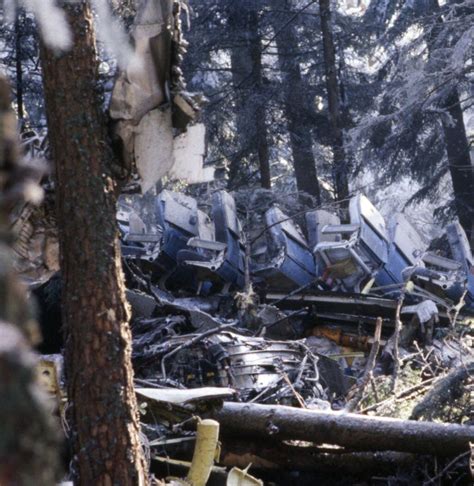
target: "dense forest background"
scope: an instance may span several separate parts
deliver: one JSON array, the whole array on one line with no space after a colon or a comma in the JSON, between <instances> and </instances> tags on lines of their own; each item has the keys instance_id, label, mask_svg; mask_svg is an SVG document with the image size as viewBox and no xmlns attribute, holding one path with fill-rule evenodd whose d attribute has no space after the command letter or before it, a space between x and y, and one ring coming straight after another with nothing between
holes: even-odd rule
<instances>
[{"instance_id":1,"label":"dense forest background","mask_svg":"<svg viewBox=\"0 0 474 486\"><path fill-rule=\"evenodd\" d=\"M312 206L331 199L344 200L352 193L363 191L387 214L404 208L414 223L429 237L436 235L439 224L458 216L469 234L474 211L474 184L471 167L472 137L474 126L472 84L473 6L467 1L412 0L388 2L384 0L303 1L295 0L191 0L183 7L183 29L190 47L182 64L189 91L202 92L206 99L202 114L207 130L207 164L217 167L218 184L232 189L271 188L286 195L304 192L309 197L304 202ZM28 147L33 150L44 149L46 130L38 38L33 15L20 9L14 23L2 24L0 35L4 46L2 63L13 83L17 111ZM106 106L118 68L132 51L119 27L111 20L101 22L98 33L101 49L101 88ZM114 0L110 6L126 30L132 25L136 6L134 0ZM105 2L96 1L96 10L106 11ZM52 32L49 36L61 38L61 33Z\"/></svg>"}]
</instances>

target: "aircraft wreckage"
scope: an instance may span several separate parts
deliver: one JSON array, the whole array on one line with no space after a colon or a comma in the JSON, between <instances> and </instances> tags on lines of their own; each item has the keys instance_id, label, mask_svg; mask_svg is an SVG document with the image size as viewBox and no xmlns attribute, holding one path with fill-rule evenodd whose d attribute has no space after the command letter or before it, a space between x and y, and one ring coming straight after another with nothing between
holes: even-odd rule
<instances>
[{"instance_id":1,"label":"aircraft wreckage","mask_svg":"<svg viewBox=\"0 0 474 486\"><path fill-rule=\"evenodd\" d=\"M141 405L143 429L160 475L172 470L181 476L192 455L192 446L199 437L190 424L195 416L215 418L222 428L220 465L231 466L253 484L262 484L244 471L250 461L257 470L329 471L336 467L363 476L377 471L393 473L401 465L414 466L418 454L452 457L467 450L474 437L472 426L409 421L348 413L377 411L387 403L394 403L434 382L457 389L474 371L471 345L458 336L471 336L474 313L473 259L464 231L458 223L448 225L437 251L429 247L404 215L395 213L388 223L366 197L360 194L351 199L348 208L336 213L321 209L304 211L305 232L276 205L270 205L253 229L242 225L233 195L217 190L205 204L180 193L165 190L156 196L122 195L117 213L128 298L132 310L133 360L137 392ZM431 418L442 402L429 391L406 419ZM48 372L48 387L65 402L60 390L60 359L43 356L42 365ZM406 361L419 370L420 383L397 392L396 383ZM31 288L41 301L50 300L59 276ZM366 401L371 385L377 398ZM294 441L318 442L301 448ZM209 471L219 474L211 457ZM338 450L322 448L316 444L330 444ZM51 306L42 320L52 317Z\"/></svg>"},{"instance_id":2,"label":"aircraft wreckage","mask_svg":"<svg viewBox=\"0 0 474 486\"><path fill-rule=\"evenodd\" d=\"M275 205L264 213L264 225L252 240L243 231L232 195L222 190L213 194L209 213L202 211L194 198L165 190L144 206L141 199L122 201L118 214L129 299L133 309L134 359L138 376L158 383L191 388L206 386L233 387L243 400L257 400L261 403L292 403L300 398L307 404L344 396L357 373L344 359L332 359L341 345L361 352L370 350L377 321L381 319L387 371L393 366L390 351L397 319L408 322L398 338L404 346L414 341L432 346L437 328L451 328L454 323L468 321L474 310L474 277L472 273L472 257L466 236L458 222L445 228L449 247L444 256L429 250L416 230L402 214L395 215L388 223L364 195L357 195L349 202L349 222L342 224L338 216L325 210L312 210L305 213L307 235Z\"/></svg>"},{"instance_id":3,"label":"aircraft wreckage","mask_svg":"<svg viewBox=\"0 0 474 486\"><path fill-rule=\"evenodd\" d=\"M390 309L395 308L397 299L403 294L405 304L415 305L428 300L447 317L461 301L463 313L474 313L474 288L473 259L467 238L459 222L447 226L446 235L449 246L445 255L429 250L427 245L403 214L396 214L387 224L381 215L364 195L352 197L349 206L349 222L342 225L338 216L325 210L310 210L305 213L307 237L297 225L275 205L265 212L262 230L258 238L247 241L237 214L235 201L229 193L221 190L213 194L210 215L199 209L197 201L191 197L165 190L155 197L153 211L148 208L141 214L139 205L122 202L118 215L123 258L151 275L152 283L163 291L178 289L197 296L226 295L233 291L242 292L250 283L265 302L283 301L287 306L294 302L321 303L323 308L331 303L338 306L351 305Z\"/></svg>"}]
</instances>

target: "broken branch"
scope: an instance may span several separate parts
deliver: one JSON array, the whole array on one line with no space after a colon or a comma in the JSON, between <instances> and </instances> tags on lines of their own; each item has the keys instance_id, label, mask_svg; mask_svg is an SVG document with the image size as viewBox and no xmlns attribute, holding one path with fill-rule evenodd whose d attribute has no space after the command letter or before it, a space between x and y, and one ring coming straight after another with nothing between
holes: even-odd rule
<instances>
[{"instance_id":1,"label":"broken branch","mask_svg":"<svg viewBox=\"0 0 474 486\"><path fill-rule=\"evenodd\" d=\"M362 399L364 391L367 386L372 379L372 376L380 346L381 333L382 327L382 318L378 316L376 323L376 327L374 335L374 339L362 378L358 387L352 399L348 401L345 408L347 412L351 412L355 410Z\"/></svg>"}]
</instances>

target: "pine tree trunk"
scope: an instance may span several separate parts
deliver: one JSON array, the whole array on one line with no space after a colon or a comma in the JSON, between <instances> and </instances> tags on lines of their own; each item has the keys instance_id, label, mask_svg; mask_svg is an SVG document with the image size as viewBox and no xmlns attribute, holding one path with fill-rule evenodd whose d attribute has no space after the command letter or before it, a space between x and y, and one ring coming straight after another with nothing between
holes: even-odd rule
<instances>
[{"instance_id":1,"label":"pine tree trunk","mask_svg":"<svg viewBox=\"0 0 474 486\"><path fill-rule=\"evenodd\" d=\"M255 154L258 158L261 186L270 190L271 186L270 166L265 111L266 111L265 94L263 90L261 48L261 37L259 32L258 13L254 4L236 2L232 5L229 17L229 23L233 32L237 34L231 53L232 78L238 104L236 125L239 150L237 156L232 162L230 173L231 184L236 177L240 168L241 159Z\"/></svg>"},{"instance_id":2,"label":"pine tree trunk","mask_svg":"<svg viewBox=\"0 0 474 486\"><path fill-rule=\"evenodd\" d=\"M334 39L331 19L330 0L319 0L323 46L328 105L329 118L332 134L333 164L332 171L337 200L346 200L349 194L348 179L348 168L343 138L341 108L339 86L337 75L336 57Z\"/></svg>"},{"instance_id":3,"label":"pine tree trunk","mask_svg":"<svg viewBox=\"0 0 474 486\"><path fill-rule=\"evenodd\" d=\"M20 125L20 129L23 129L24 121L24 111L23 88L23 76L22 59L23 55L22 40L22 33L25 16L22 9L19 9L15 23L15 51L16 73L16 96L18 117Z\"/></svg>"},{"instance_id":4,"label":"pine tree trunk","mask_svg":"<svg viewBox=\"0 0 474 486\"><path fill-rule=\"evenodd\" d=\"M65 2L65 8L72 31L74 45L68 53L57 57L43 46L41 54L50 143L55 163L57 210L61 259L61 269L64 285L63 296L63 319L66 329L66 348L65 355L73 446L76 457L76 471L79 485L126 485L147 484L146 466L139 438L139 419L133 385L133 372L131 364L131 333L128 325L129 311L126 301L115 219L116 212L114 186L110 169L112 154L108 144L100 97L97 90L98 66L92 14L88 0L80 0L73 3Z\"/></svg>"},{"instance_id":5,"label":"pine tree trunk","mask_svg":"<svg viewBox=\"0 0 474 486\"><path fill-rule=\"evenodd\" d=\"M471 161L469 144L458 90L454 87L444 101L444 107L452 119L452 123L443 118L443 129L446 148L446 152L453 189L456 212L460 222L463 227L470 242L471 248L474 249L474 168ZM433 0L433 5L428 5L432 9L427 13L438 12L439 14L434 27L427 38L428 52L432 53L437 36L440 35L444 20L440 13L441 7L438 0ZM467 6L465 9L456 9L457 14L468 16L472 8ZM456 0L452 3L460 4L460 0Z\"/></svg>"},{"instance_id":6,"label":"pine tree trunk","mask_svg":"<svg viewBox=\"0 0 474 486\"><path fill-rule=\"evenodd\" d=\"M474 168L471 164L469 143L467 138L462 109L460 102L458 91L454 88L445 102L445 106L452 119L452 123L443 122L443 126L446 150L454 193L456 211L460 222L467 234L472 248L474 247Z\"/></svg>"},{"instance_id":7,"label":"pine tree trunk","mask_svg":"<svg viewBox=\"0 0 474 486\"><path fill-rule=\"evenodd\" d=\"M284 111L287 122L293 158L295 174L298 190L303 191L315 197L318 204L321 202L320 189L317 173L315 158L313 152L313 143L311 129L311 123L307 114L310 110L311 102L308 98L304 89L300 66L296 54L298 50L298 44L295 31L292 23L285 25L274 21L273 26L275 31L279 65L282 76L282 86L284 101ZM291 2L287 0L280 0L276 8L285 11L291 11Z\"/></svg>"}]
</instances>

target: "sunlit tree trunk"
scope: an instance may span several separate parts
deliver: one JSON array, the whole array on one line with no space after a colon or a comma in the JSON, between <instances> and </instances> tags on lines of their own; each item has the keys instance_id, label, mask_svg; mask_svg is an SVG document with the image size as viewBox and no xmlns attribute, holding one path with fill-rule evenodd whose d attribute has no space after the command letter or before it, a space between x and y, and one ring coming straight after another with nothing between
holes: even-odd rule
<instances>
[{"instance_id":1,"label":"sunlit tree trunk","mask_svg":"<svg viewBox=\"0 0 474 486\"><path fill-rule=\"evenodd\" d=\"M77 485L128 485L147 484L147 472L139 437L139 419L133 385L133 372L131 364L131 333L128 325L129 311L126 301L115 218L116 201L111 173L112 152L109 148L100 97L97 90L98 66L92 14L88 1L63 2L73 35L73 48L65 54L58 56L43 46L41 53L50 143L55 164L57 211L63 284L63 319L67 336L65 353L72 434Z\"/></svg>"}]
</instances>

